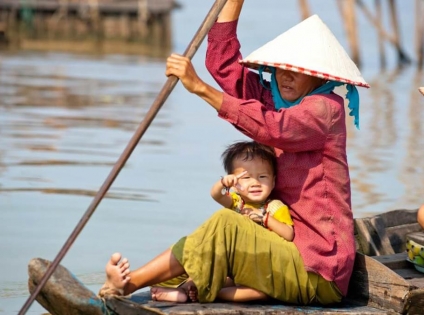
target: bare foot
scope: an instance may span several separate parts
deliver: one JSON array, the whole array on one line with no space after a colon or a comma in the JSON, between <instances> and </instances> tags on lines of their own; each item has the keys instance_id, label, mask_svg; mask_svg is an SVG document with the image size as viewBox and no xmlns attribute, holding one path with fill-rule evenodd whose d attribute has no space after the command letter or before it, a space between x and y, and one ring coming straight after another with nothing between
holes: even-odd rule
<instances>
[{"instance_id":1,"label":"bare foot","mask_svg":"<svg viewBox=\"0 0 424 315\"><path fill-rule=\"evenodd\" d=\"M195 283L191 283L188 287L187 290L187 294L189 299L193 302L198 302L198 294L197 287L193 284Z\"/></svg>"},{"instance_id":2,"label":"bare foot","mask_svg":"<svg viewBox=\"0 0 424 315\"><path fill-rule=\"evenodd\" d=\"M124 287L130 280L129 274L130 272L128 259L124 258L121 260L121 253L114 253L106 265L105 272L106 270L106 279L105 283L99 292L99 296L112 295L124 295Z\"/></svg>"},{"instance_id":3,"label":"bare foot","mask_svg":"<svg viewBox=\"0 0 424 315\"><path fill-rule=\"evenodd\" d=\"M198 298L197 297L198 293L197 288L191 278L189 278L184 284L179 287L179 288L183 290L188 297L191 302L198 302Z\"/></svg>"},{"instance_id":4,"label":"bare foot","mask_svg":"<svg viewBox=\"0 0 424 315\"><path fill-rule=\"evenodd\" d=\"M179 288L174 288L156 287L152 287L150 291L152 300L157 301L163 301L176 302L183 303L187 302L188 297L186 293L183 289Z\"/></svg>"}]
</instances>

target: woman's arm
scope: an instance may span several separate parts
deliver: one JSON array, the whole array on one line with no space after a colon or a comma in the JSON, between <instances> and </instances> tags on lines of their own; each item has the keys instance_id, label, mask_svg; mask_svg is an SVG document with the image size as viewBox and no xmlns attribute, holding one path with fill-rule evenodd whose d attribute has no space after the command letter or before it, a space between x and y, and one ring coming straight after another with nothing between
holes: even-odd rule
<instances>
[{"instance_id":1,"label":"woman's arm","mask_svg":"<svg viewBox=\"0 0 424 315\"><path fill-rule=\"evenodd\" d=\"M240 14L244 1L245 0L228 0L224 6L218 18L217 22L227 22L236 20L239 18Z\"/></svg>"},{"instance_id":2,"label":"woman's arm","mask_svg":"<svg viewBox=\"0 0 424 315\"><path fill-rule=\"evenodd\" d=\"M173 75L179 78L182 83L187 90L191 93L196 94L218 111L220 110L223 99L223 92L219 91L203 81L197 74L189 58L176 54L171 54L167 59L165 76L169 76Z\"/></svg>"},{"instance_id":3,"label":"woman's arm","mask_svg":"<svg viewBox=\"0 0 424 315\"><path fill-rule=\"evenodd\" d=\"M340 96L324 95L316 95L305 98L300 104L292 108L279 110L279 112L273 111L256 99L244 100L219 91L199 78L189 58L173 53L167 60L166 76L176 75L188 91L199 96L219 112L219 116L233 124L246 135L259 142L291 152L299 151L318 150L322 149L335 118L333 110L338 112L338 119L344 119L343 104L338 102L334 98Z\"/></svg>"}]
</instances>

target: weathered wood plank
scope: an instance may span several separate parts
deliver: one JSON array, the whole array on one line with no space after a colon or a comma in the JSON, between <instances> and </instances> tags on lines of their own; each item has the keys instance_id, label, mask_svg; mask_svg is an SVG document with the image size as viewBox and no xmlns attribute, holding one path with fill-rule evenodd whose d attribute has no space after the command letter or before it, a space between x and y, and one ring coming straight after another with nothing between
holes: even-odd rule
<instances>
[{"instance_id":1,"label":"weathered wood plank","mask_svg":"<svg viewBox=\"0 0 424 315\"><path fill-rule=\"evenodd\" d=\"M418 209L411 210L405 209L399 209L390 211L377 215L383 220L385 226L387 227L391 227L412 223L416 223L417 221L417 215Z\"/></svg>"},{"instance_id":2,"label":"weathered wood plank","mask_svg":"<svg viewBox=\"0 0 424 315\"><path fill-rule=\"evenodd\" d=\"M414 241L418 243L419 244L424 245L424 232L422 231L418 231L420 232L416 232L408 233L406 236L407 241L409 239Z\"/></svg>"},{"instance_id":3,"label":"weathered wood plank","mask_svg":"<svg viewBox=\"0 0 424 315\"><path fill-rule=\"evenodd\" d=\"M371 257L389 268L393 270L395 269L399 269L411 267L411 263L406 260L407 256L406 252L400 252L402 253L397 253L392 255L374 256Z\"/></svg>"},{"instance_id":4,"label":"weathered wood plank","mask_svg":"<svg viewBox=\"0 0 424 315\"><path fill-rule=\"evenodd\" d=\"M373 218L370 218L369 222L373 227L376 233L376 237L379 241L378 248L377 247L378 252L377 255L390 255L395 253L392 246L389 238L386 232L386 225L381 216L377 216Z\"/></svg>"},{"instance_id":5,"label":"weathered wood plank","mask_svg":"<svg viewBox=\"0 0 424 315\"><path fill-rule=\"evenodd\" d=\"M384 224L380 216L369 218L355 219L355 228L359 242L364 254L372 256L385 255L394 253L393 249L387 236L384 228Z\"/></svg>"},{"instance_id":6,"label":"weathered wood plank","mask_svg":"<svg viewBox=\"0 0 424 315\"><path fill-rule=\"evenodd\" d=\"M406 260L407 256L406 252L401 252L403 253L398 253L393 255L381 256L377 256L371 257L374 259L385 265L408 282L411 290L416 288L420 289L424 289L424 274L420 272L415 269L412 263Z\"/></svg>"},{"instance_id":7,"label":"weathered wood plank","mask_svg":"<svg viewBox=\"0 0 424 315\"><path fill-rule=\"evenodd\" d=\"M351 303L346 301L340 305L328 307L314 306L300 306L284 305L277 302L274 303L270 302L266 304L256 303L207 303L203 304L197 303L182 303L182 304L166 302L157 302L150 300L150 295L146 292L134 295L129 299L123 300L122 298L110 297L106 298L106 303L109 309L119 314L132 315L141 315L141 313L137 313L137 308L141 305L152 310L160 311L162 314L177 315L215 315L219 314L238 315L275 315L298 314L311 314L342 315L360 315L367 314L371 315L394 314L392 312L354 303Z\"/></svg>"},{"instance_id":8,"label":"weathered wood plank","mask_svg":"<svg viewBox=\"0 0 424 315\"><path fill-rule=\"evenodd\" d=\"M421 289L412 291L407 295L406 300L406 308L407 314L414 315L420 315L424 314L424 289Z\"/></svg>"},{"instance_id":9,"label":"weathered wood plank","mask_svg":"<svg viewBox=\"0 0 424 315\"><path fill-rule=\"evenodd\" d=\"M81 283L63 266L59 265L55 270L39 294L36 299L41 305L53 315L80 315L84 314L97 315L109 314L103 301ZM29 290L31 294L40 281L47 270L51 262L47 260L39 258L30 260L28 268L29 278L28 282ZM159 311L152 311L146 308L140 307L138 315L157 315Z\"/></svg>"},{"instance_id":10,"label":"weathered wood plank","mask_svg":"<svg viewBox=\"0 0 424 315\"><path fill-rule=\"evenodd\" d=\"M40 293L36 298L39 303L53 315L73 315L84 314L103 315L103 302L93 293L78 282L66 269L59 265L52 276L43 288ZM28 268L29 276L28 284L30 293L32 293L37 285L41 280L47 269L50 264L49 261L42 259L32 259L29 264Z\"/></svg>"},{"instance_id":11,"label":"weathered wood plank","mask_svg":"<svg viewBox=\"0 0 424 315\"><path fill-rule=\"evenodd\" d=\"M424 289L424 274L418 271L413 267L411 266L406 267L408 268L402 268L394 270L397 274L404 278L410 285L411 289L411 291L417 289Z\"/></svg>"},{"instance_id":12,"label":"weathered wood plank","mask_svg":"<svg viewBox=\"0 0 424 315\"><path fill-rule=\"evenodd\" d=\"M396 210L370 217L355 219L355 228L356 238L360 249L364 254L372 256L384 255L388 255L405 251L406 245L406 235L416 232L424 231L417 222L417 210Z\"/></svg>"},{"instance_id":13,"label":"weathered wood plank","mask_svg":"<svg viewBox=\"0 0 424 315\"><path fill-rule=\"evenodd\" d=\"M371 233L373 232L369 226L368 228L368 219L364 218L360 219L355 219L354 223L355 229L356 239L358 243L362 253L366 255L370 255L374 256L377 255L376 252L376 247L373 242Z\"/></svg>"},{"instance_id":14,"label":"weathered wood plank","mask_svg":"<svg viewBox=\"0 0 424 315\"><path fill-rule=\"evenodd\" d=\"M414 223L407 224L403 224L398 226L388 227L386 229L386 234L389 239L394 252L400 252L405 251L406 247L406 236L410 234L423 231L419 224L417 223L416 218Z\"/></svg>"},{"instance_id":15,"label":"weathered wood plank","mask_svg":"<svg viewBox=\"0 0 424 315\"><path fill-rule=\"evenodd\" d=\"M405 308L405 297L410 290L410 286L408 282L396 273L373 258L357 253L355 261L354 270L351 279L349 289L349 295L353 298L366 300L368 306L377 307L403 313Z\"/></svg>"}]
</instances>

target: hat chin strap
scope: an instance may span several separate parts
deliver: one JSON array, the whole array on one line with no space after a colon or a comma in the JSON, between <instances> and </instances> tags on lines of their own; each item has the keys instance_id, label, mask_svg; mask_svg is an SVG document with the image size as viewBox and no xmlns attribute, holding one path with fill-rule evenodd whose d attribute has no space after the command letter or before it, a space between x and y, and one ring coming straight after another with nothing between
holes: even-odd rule
<instances>
[{"instance_id":1,"label":"hat chin strap","mask_svg":"<svg viewBox=\"0 0 424 315\"><path fill-rule=\"evenodd\" d=\"M347 90L346 97L349 101L348 107L350 110L349 115L354 117L354 123L357 129L359 129L359 94L356 87L354 85L336 81L329 81L322 85L305 96L308 96L318 94L330 94L336 86L346 85ZM303 97L301 97L296 100L292 102L286 100L282 98L279 90L276 78L276 67L268 67L271 71L271 77L270 88L266 87L264 83L263 74L265 67L261 65L258 70L261 84L265 89L270 90L273 98L275 109L279 110L279 109L283 108L287 109L298 104L302 101Z\"/></svg>"}]
</instances>

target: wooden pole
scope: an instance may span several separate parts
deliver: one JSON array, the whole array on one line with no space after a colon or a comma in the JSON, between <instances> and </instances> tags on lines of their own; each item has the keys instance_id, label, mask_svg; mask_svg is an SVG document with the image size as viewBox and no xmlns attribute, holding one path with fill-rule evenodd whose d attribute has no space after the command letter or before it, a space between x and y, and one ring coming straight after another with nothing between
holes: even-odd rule
<instances>
[{"instance_id":1,"label":"wooden pole","mask_svg":"<svg viewBox=\"0 0 424 315\"><path fill-rule=\"evenodd\" d=\"M418 64L418 68L422 68L424 64L424 21L422 17L423 17L424 11L424 7L422 4L422 0L416 0L415 3L415 13L416 35L415 42Z\"/></svg>"},{"instance_id":2,"label":"wooden pole","mask_svg":"<svg viewBox=\"0 0 424 315\"><path fill-rule=\"evenodd\" d=\"M100 22L99 24L100 19L99 4L98 0L89 0L88 4L90 8L90 14L91 30L96 34L96 38L99 38L100 28Z\"/></svg>"},{"instance_id":3,"label":"wooden pole","mask_svg":"<svg viewBox=\"0 0 424 315\"><path fill-rule=\"evenodd\" d=\"M307 18L311 15L310 12L308 1L309 0L299 0L300 9L301 9L302 20L306 19Z\"/></svg>"},{"instance_id":4,"label":"wooden pole","mask_svg":"<svg viewBox=\"0 0 424 315\"><path fill-rule=\"evenodd\" d=\"M395 42L395 46L399 48L400 46L400 37L399 26L396 11L396 7L395 0L389 0L389 4L391 20L392 27L394 35ZM403 64L407 64L410 63L410 59L401 54L399 49L398 50L398 63L399 65Z\"/></svg>"},{"instance_id":5,"label":"wooden pole","mask_svg":"<svg viewBox=\"0 0 424 315\"><path fill-rule=\"evenodd\" d=\"M148 32L148 28L147 24L148 20L148 5L147 0L138 0L138 23L140 36L144 42L147 38Z\"/></svg>"},{"instance_id":6,"label":"wooden pole","mask_svg":"<svg viewBox=\"0 0 424 315\"><path fill-rule=\"evenodd\" d=\"M365 15L369 20L377 29L378 31L381 35L383 37L387 40L394 45L397 50L398 54L402 60L405 60L405 62L410 62L410 58L408 56L404 51L400 45L401 44L397 41L395 36L386 32L383 27L381 23L374 17L362 0L356 0L356 2Z\"/></svg>"},{"instance_id":7,"label":"wooden pole","mask_svg":"<svg viewBox=\"0 0 424 315\"><path fill-rule=\"evenodd\" d=\"M355 4L355 0L348 0L347 11L347 23L349 36L351 45L352 56L353 62L354 60L359 67L361 63L359 50L358 37L357 29Z\"/></svg>"},{"instance_id":8,"label":"wooden pole","mask_svg":"<svg viewBox=\"0 0 424 315\"><path fill-rule=\"evenodd\" d=\"M92 202L58 254L46 271L42 278L22 307L18 314L19 315L25 314L35 299L76 239L92 215L123 167L143 135L168 97L171 93L178 81L176 76L169 77L147 113L143 120L140 124L108 176L100 188ZM184 53L184 56L192 59L206 35L215 22L219 14L228 0L216 0Z\"/></svg>"},{"instance_id":9,"label":"wooden pole","mask_svg":"<svg viewBox=\"0 0 424 315\"><path fill-rule=\"evenodd\" d=\"M351 52L351 58L359 67L361 62L360 59L359 48L358 44L356 23L355 4L355 0L336 0L339 10L343 20L345 29L348 39Z\"/></svg>"},{"instance_id":10,"label":"wooden pole","mask_svg":"<svg viewBox=\"0 0 424 315\"><path fill-rule=\"evenodd\" d=\"M380 65L381 69L385 69L386 67L387 62L386 57L383 38L381 32L378 32L378 43L380 59ZM382 25L382 11L381 0L375 0L376 13L376 17L378 21L379 24Z\"/></svg>"}]
</instances>

